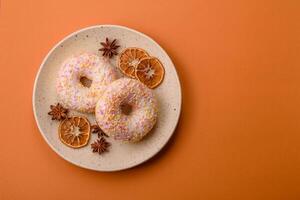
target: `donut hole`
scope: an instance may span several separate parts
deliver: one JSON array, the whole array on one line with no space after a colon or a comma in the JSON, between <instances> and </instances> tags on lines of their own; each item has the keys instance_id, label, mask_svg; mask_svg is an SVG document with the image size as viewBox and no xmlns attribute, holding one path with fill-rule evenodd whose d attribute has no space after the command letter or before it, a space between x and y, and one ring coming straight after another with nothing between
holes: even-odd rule
<instances>
[{"instance_id":1,"label":"donut hole","mask_svg":"<svg viewBox=\"0 0 300 200\"><path fill-rule=\"evenodd\" d=\"M84 76L81 76L79 80L81 84L85 87L90 88L92 83L92 80Z\"/></svg>"},{"instance_id":2,"label":"donut hole","mask_svg":"<svg viewBox=\"0 0 300 200\"><path fill-rule=\"evenodd\" d=\"M126 103L122 103L120 106L121 112L125 115L130 115L132 112L132 106Z\"/></svg>"}]
</instances>

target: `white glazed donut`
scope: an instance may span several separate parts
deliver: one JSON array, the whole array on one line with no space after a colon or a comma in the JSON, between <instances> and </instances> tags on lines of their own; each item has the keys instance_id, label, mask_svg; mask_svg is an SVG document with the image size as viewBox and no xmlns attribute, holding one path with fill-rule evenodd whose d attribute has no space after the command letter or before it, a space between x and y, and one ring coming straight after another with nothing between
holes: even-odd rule
<instances>
[{"instance_id":1,"label":"white glazed donut","mask_svg":"<svg viewBox=\"0 0 300 200\"><path fill-rule=\"evenodd\" d=\"M153 127L157 121L158 111L158 103L152 90L137 80L125 78L121 78L109 85L104 93L97 103L95 113L97 122L100 127L107 135L111 136L115 139L124 141L135 142L143 138ZM127 105L131 106L131 112L126 114L122 110L122 105Z\"/></svg>"},{"instance_id":2,"label":"white glazed donut","mask_svg":"<svg viewBox=\"0 0 300 200\"><path fill-rule=\"evenodd\" d=\"M117 79L117 73L114 68L110 66L110 64L98 56L93 54L84 53L79 55L68 58L62 65L59 72L57 81L57 85L56 90L57 90L58 98L60 103L67 108L82 112L86 112L90 113L94 112L96 104L108 84L112 82ZM86 87L82 84L80 80L83 76L84 77L92 81L90 87Z\"/></svg>"}]
</instances>

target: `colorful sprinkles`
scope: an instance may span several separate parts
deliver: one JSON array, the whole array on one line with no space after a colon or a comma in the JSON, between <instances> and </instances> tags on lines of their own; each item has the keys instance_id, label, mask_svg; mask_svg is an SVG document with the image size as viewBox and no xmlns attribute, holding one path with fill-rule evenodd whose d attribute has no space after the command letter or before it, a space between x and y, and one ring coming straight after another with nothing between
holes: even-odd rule
<instances>
[{"instance_id":1,"label":"colorful sprinkles","mask_svg":"<svg viewBox=\"0 0 300 200\"><path fill-rule=\"evenodd\" d=\"M134 79L122 78L115 81L109 85L98 102L95 110L96 120L98 124L105 133L117 140L133 142L139 141L141 139L151 130L156 122L158 113L158 103L154 95L153 91L145 86L145 85ZM120 108L122 104L127 104L131 106L131 112L129 115L125 115Z\"/></svg>"},{"instance_id":2,"label":"colorful sprinkles","mask_svg":"<svg viewBox=\"0 0 300 200\"><path fill-rule=\"evenodd\" d=\"M108 62L96 55L87 53L85 53L75 56L73 56L65 61L62 66L58 74L58 79L56 88L58 96L59 101L67 108L76 110L82 112L86 112L90 113L94 112L95 107L98 100L108 85L112 82L117 79L117 73L114 68L110 66ZM92 81L90 87L85 87L80 81L81 77L86 77Z\"/></svg>"}]
</instances>

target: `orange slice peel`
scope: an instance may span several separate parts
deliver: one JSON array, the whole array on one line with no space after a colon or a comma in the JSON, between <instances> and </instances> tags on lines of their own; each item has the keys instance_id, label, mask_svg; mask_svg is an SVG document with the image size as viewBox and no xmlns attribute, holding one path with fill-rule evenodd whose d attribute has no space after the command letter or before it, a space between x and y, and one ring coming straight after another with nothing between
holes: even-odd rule
<instances>
[{"instance_id":1,"label":"orange slice peel","mask_svg":"<svg viewBox=\"0 0 300 200\"><path fill-rule=\"evenodd\" d=\"M59 136L59 140L60 138L61 142L70 147L75 148L79 148L87 145L90 138L90 123L87 118L79 116L75 116L67 118L60 123L58 130Z\"/></svg>"},{"instance_id":2,"label":"orange slice peel","mask_svg":"<svg viewBox=\"0 0 300 200\"><path fill-rule=\"evenodd\" d=\"M164 72L165 74L164 68L162 64L159 60L158 58L153 57L149 57L141 60L140 61L136 68L135 72L135 76L139 81L143 83L147 86L152 89L158 86L162 81L164 77Z\"/></svg>"},{"instance_id":3,"label":"orange slice peel","mask_svg":"<svg viewBox=\"0 0 300 200\"><path fill-rule=\"evenodd\" d=\"M130 47L123 50L120 54L118 62L119 70L120 68L121 72L128 76L132 78L135 78L135 70L140 61L145 58L149 57L149 55L145 50L138 48L134 47Z\"/></svg>"}]
</instances>

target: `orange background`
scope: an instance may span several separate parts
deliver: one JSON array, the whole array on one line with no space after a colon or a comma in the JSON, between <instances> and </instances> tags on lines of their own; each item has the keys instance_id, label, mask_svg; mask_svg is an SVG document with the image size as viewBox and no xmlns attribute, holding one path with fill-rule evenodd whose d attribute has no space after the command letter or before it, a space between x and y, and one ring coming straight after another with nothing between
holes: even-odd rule
<instances>
[{"instance_id":1,"label":"orange background","mask_svg":"<svg viewBox=\"0 0 300 200\"><path fill-rule=\"evenodd\" d=\"M300 22L300 1L252 0L243 1L201 0L168 1L158 0L149 1L121 0L108 1L92 0L79 1L53 0L44 1L40 0L1 0L1 35L0 39L1 93L0 109L1 113L0 180L0 199L141 199L145 200L162 199L228 199L232 200L275 199L293 200L300 199ZM183 89L183 108L180 122L173 138L164 150L155 158L144 164L129 170L112 173L104 173L85 170L66 162L52 151L41 137L34 120L32 109L32 91L34 79L42 59L53 46L66 35L81 28L97 24L117 24L136 29L151 36L163 46L172 58L179 73Z\"/></svg>"}]
</instances>

